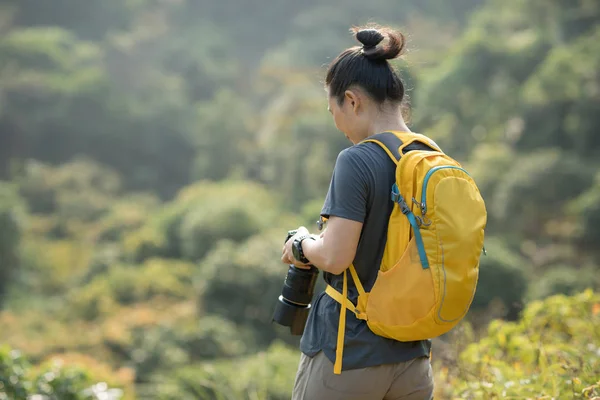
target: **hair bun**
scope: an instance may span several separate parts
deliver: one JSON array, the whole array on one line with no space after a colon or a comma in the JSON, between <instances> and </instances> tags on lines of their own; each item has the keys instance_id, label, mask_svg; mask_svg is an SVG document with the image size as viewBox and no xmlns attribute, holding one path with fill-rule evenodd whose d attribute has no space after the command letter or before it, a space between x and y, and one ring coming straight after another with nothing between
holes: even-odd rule
<instances>
[{"instance_id":1,"label":"hair bun","mask_svg":"<svg viewBox=\"0 0 600 400\"><path fill-rule=\"evenodd\" d=\"M356 32L356 39L363 44L363 49L368 49L376 47L384 38L383 34L379 32L379 30L371 28L362 29Z\"/></svg>"},{"instance_id":2,"label":"hair bun","mask_svg":"<svg viewBox=\"0 0 600 400\"><path fill-rule=\"evenodd\" d=\"M378 29L373 27L365 27L363 28L354 28L352 29L357 40L363 44L361 51L364 56L371 60L384 60L393 59L402 54L405 46L405 39L403 34L386 27ZM378 45L387 37L388 41L383 45Z\"/></svg>"}]
</instances>

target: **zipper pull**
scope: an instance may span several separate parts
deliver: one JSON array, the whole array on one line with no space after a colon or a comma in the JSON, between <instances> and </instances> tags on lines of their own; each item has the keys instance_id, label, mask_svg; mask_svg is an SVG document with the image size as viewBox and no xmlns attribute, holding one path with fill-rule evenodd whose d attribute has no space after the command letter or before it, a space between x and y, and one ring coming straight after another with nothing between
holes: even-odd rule
<instances>
[{"instance_id":1,"label":"zipper pull","mask_svg":"<svg viewBox=\"0 0 600 400\"><path fill-rule=\"evenodd\" d=\"M412 200L413 202L421 212L421 213L423 217L426 213L426 206L424 202L420 202L413 197Z\"/></svg>"},{"instance_id":2,"label":"zipper pull","mask_svg":"<svg viewBox=\"0 0 600 400\"><path fill-rule=\"evenodd\" d=\"M487 256L487 252L485 248L485 246L483 246L483 253L486 257Z\"/></svg>"}]
</instances>

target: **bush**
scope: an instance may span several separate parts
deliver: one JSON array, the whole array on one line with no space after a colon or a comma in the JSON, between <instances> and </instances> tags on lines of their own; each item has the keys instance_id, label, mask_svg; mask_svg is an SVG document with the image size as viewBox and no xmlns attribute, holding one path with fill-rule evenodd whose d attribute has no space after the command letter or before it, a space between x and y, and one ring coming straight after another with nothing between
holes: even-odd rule
<instances>
[{"instance_id":1,"label":"bush","mask_svg":"<svg viewBox=\"0 0 600 400\"><path fill-rule=\"evenodd\" d=\"M34 386L33 393L40 395L45 399L52 400L115 400L122 398L122 391L118 389L108 389L108 386L104 383L93 384L91 379L87 372L79 368L73 367L61 367L57 364L49 367L38 376L34 381L33 386Z\"/></svg>"},{"instance_id":2,"label":"bush","mask_svg":"<svg viewBox=\"0 0 600 400\"><path fill-rule=\"evenodd\" d=\"M151 195L141 194L137 194L121 198L113 204L106 214L93 229L98 241L103 241L118 242L123 238L126 233L135 231L143 226L146 220L156 209L158 205L158 199Z\"/></svg>"},{"instance_id":3,"label":"bush","mask_svg":"<svg viewBox=\"0 0 600 400\"><path fill-rule=\"evenodd\" d=\"M530 303L524 311L520 320L515 322L494 321L489 325L486 336L479 341L468 346L461 354L457 364L442 369L437 379L437 395L442 398L484 399L517 398L597 398L600 394L600 383L598 373L600 369L600 294L588 290L571 297L558 295Z\"/></svg>"},{"instance_id":4,"label":"bush","mask_svg":"<svg viewBox=\"0 0 600 400\"><path fill-rule=\"evenodd\" d=\"M471 153L467 169L474 178L489 208L492 199L492 195L498 183L502 181L505 176L507 170L515 160L515 156L514 152L508 144L492 143L486 143L484 142L477 145Z\"/></svg>"},{"instance_id":5,"label":"bush","mask_svg":"<svg viewBox=\"0 0 600 400\"><path fill-rule=\"evenodd\" d=\"M479 279L476 292L472 306L472 310L485 310L496 300L500 300L505 310L505 316L512 319L516 317L517 312L522 308L522 303L527 290L528 281L525 272L526 262L516 254L510 250L500 241L494 238L488 238L486 242L487 255L482 255L480 260L479 275Z\"/></svg>"},{"instance_id":6,"label":"bush","mask_svg":"<svg viewBox=\"0 0 600 400\"><path fill-rule=\"evenodd\" d=\"M265 399L274 400L289 400L293 387L294 379L300 356L299 352L280 343L275 343L267 350L250 356L232 360L220 361L195 365L176 370L165 380L156 378L153 390L158 400L200 399L237 400Z\"/></svg>"},{"instance_id":7,"label":"bush","mask_svg":"<svg viewBox=\"0 0 600 400\"><path fill-rule=\"evenodd\" d=\"M537 238L541 235L546 234L546 224L562 215L570 197L576 197L582 193L592 184L594 168L578 157L556 148L554 149L542 149L517 158L503 176L497 187L489 207L490 215L494 222L505 231L509 231L530 238ZM569 192L569 197L563 194Z\"/></svg>"},{"instance_id":8,"label":"bush","mask_svg":"<svg viewBox=\"0 0 600 400\"><path fill-rule=\"evenodd\" d=\"M189 211L180 226L181 249L183 257L190 260L198 260L203 258L219 239L228 239L239 243L245 239L259 232L262 226L260 214L255 212L244 204L226 202L209 205L201 205Z\"/></svg>"},{"instance_id":9,"label":"bush","mask_svg":"<svg viewBox=\"0 0 600 400\"><path fill-rule=\"evenodd\" d=\"M97 382L87 369L77 363L65 364L56 360L51 360L38 367L33 367L18 351L3 346L0 350L0 399L13 400L26 400L37 398L48 400L117 400L123 398L124 392L119 388L110 388L108 384L103 381ZM112 381L119 381L119 377L112 377L102 373L102 378L107 378ZM126 397L132 399L131 395Z\"/></svg>"},{"instance_id":10,"label":"bush","mask_svg":"<svg viewBox=\"0 0 600 400\"><path fill-rule=\"evenodd\" d=\"M20 209L19 200L14 189L10 186L0 181L0 309L2 305L3 299L10 283L14 278L20 266L20 244L22 232L22 214Z\"/></svg>"},{"instance_id":11,"label":"bush","mask_svg":"<svg viewBox=\"0 0 600 400\"><path fill-rule=\"evenodd\" d=\"M178 332L180 342L185 350L193 360L208 360L223 357L228 358L248 353L248 349L251 348L251 344L247 342L247 336L242 334L238 326L226 319L220 317L207 315L199 318L198 320L186 327L180 328Z\"/></svg>"},{"instance_id":12,"label":"bush","mask_svg":"<svg viewBox=\"0 0 600 400\"><path fill-rule=\"evenodd\" d=\"M530 295L531 299L542 299L549 296L557 294L573 295L589 288L600 290L600 279L595 268L591 267L576 269L565 266L555 266L546 271L542 276L531 284Z\"/></svg>"},{"instance_id":13,"label":"bush","mask_svg":"<svg viewBox=\"0 0 600 400\"><path fill-rule=\"evenodd\" d=\"M99 274L89 283L71 293L71 310L81 318L92 320L108 313L115 304L129 304L147 301L155 297L176 301L188 298L193 294L192 277L193 265L180 261L157 259L150 259L141 265L116 265L109 268L106 274Z\"/></svg>"},{"instance_id":14,"label":"bush","mask_svg":"<svg viewBox=\"0 0 600 400\"><path fill-rule=\"evenodd\" d=\"M92 321L105 315L107 315L117 307L115 298L111 295L111 290L108 285L108 281L105 279L97 279L79 289L72 291L69 295L68 315L72 318L79 318L85 321Z\"/></svg>"},{"instance_id":15,"label":"bush","mask_svg":"<svg viewBox=\"0 0 600 400\"><path fill-rule=\"evenodd\" d=\"M590 249L596 253L598 252L598 248L597 244L600 239L600 173L596 173L594 185L580 196L572 200L569 206L569 210L572 215L579 220L579 228L577 234L577 241L582 244L584 248Z\"/></svg>"},{"instance_id":16,"label":"bush","mask_svg":"<svg viewBox=\"0 0 600 400\"><path fill-rule=\"evenodd\" d=\"M0 347L0 400L17 399L26 399L31 387L31 383L27 380L26 375L29 365L27 361L18 351L5 347Z\"/></svg>"},{"instance_id":17,"label":"bush","mask_svg":"<svg viewBox=\"0 0 600 400\"><path fill-rule=\"evenodd\" d=\"M130 331L131 339L131 344L125 349L127 352L127 362L135 369L136 379L136 383L147 382L152 374L158 371L165 371L180 367L189 363L189 355L182 348L177 341L177 334L176 330L160 325L141 326L135 327Z\"/></svg>"},{"instance_id":18,"label":"bush","mask_svg":"<svg viewBox=\"0 0 600 400\"><path fill-rule=\"evenodd\" d=\"M20 192L27 202L32 213L56 213L65 219L72 219L84 221L90 221L98 218L109 208L111 200L119 193L121 184L119 175L111 169L87 158L77 158L56 168L37 162L27 162L25 175L20 181Z\"/></svg>"},{"instance_id":19,"label":"bush","mask_svg":"<svg viewBox=\"0 0 600 400\"><path fill-rule=\"evenodd\" d=\"M122 244L128 260L135 263L140 263L149 258L164 256L176 256L177 249L169 252L166 234L150 224L147 224L138 230L131 232L124 233Z\"/></svg>"},{"instance_id":20,"label":"bush","mask_svg":"<svg viewBox=\"0 0 600 400\"><path fill-rule=\"evenodd\" d=\"M36 293L50 296L64 291L81 277L88 268L92 256L93 248L87 241L68 239L50 240L43 238L29 236L24 240L23 251L23 271L27 276L23 283L27 289ZM40 258L40 254L45 255Z\"/></svg>"},{"instance_id":21,"label":"bush","mask_svg":"<svg viewBox=\"0 0 600 400\"><path fill-rule=\"evenodd\" d=\"M140 266L119 266L110 271L108 277L102 277L98 279L105 279L115 300L122 304L146 301L156 296L176 300L186 299L192 292L191 278L192 274L192 265L182 262L171 261L156 259L150 259Z\"/></svg>"},{"instance_id":22,"label":"bush","mask_svg":"<svg viewBox=\"0 0 600 400\"><path fill-rule=\"evenodd\" d=\"M113 365L121 366L126 365L134 370L136 383L147 382L150 375L159 370L169 370L188 364L194 355L189 351L186 340L193 335L189 333L190 327L198 330L198 322L193 303L189 302L181 302L174 304L167 304L159 298L147 302L139 303L126 307L118 307L101 321L95 322L95 326L99 326L96 336L88 339L89 345L95 340L99 340L102 347L98 350L94 349L88 352L104 358ZM214 349L203 349L208 352Z\"/></svg>"},{"instance_id":23,"label":"bush","mask_svg":"<svg viewBox=\"0 0 600 400\"><path fill-rule=\"evenodd\" d=\"M169 203L137 233L128 235L125 242L130 256L137 262L141 262L146 257L184 258L195 261L201 259L219 239L229 239L239 242L255 234L279 219L278 212L278 199L264 187L255 183L232 181L217 183L203 181L184 188L173 201Z\"/></svg>"},{"instance_id":24,"label":"bush","mask_svg":"<svg viewBox=\"0 0 600 400\"><path fill-rule=\"evenodd\" d=\"M262 235L254 237L243 244L237 245L233 242L224 240L218 243L213 251L202 262L199 269L200 273L198 277L199 301L200 313L206 310L213 314L219 315L237 324L248 327L254 332L259 343L268 344L276 335L276 329L271 320L273 312L277 299L280 294L287 269L280 261L280 251L282 244L278 235Z\"/></svg>"}]
</instances>

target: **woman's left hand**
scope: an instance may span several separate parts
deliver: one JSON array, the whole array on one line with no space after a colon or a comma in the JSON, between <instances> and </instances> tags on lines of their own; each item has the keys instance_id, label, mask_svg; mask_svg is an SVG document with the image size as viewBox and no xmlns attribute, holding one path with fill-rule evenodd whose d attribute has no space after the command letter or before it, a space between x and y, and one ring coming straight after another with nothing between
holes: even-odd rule
<instances>
[{"instance_id":1,"label":"woman's left hand","mask_svg":"<svg viewBox=\"0 0 600 400\"><path fill-rule=\"evenodd\" d=\"M283 247L282 252L282 257L281 259L283 263L288 264L293 264L300 268L304 268L308 269L311 267L307 264L305 264L294 258L292 250L292 246L295 239L301 236L310 234L306 227L301 226L297 230L296 234L287 241Z\"/></svg>"}]
</instances>

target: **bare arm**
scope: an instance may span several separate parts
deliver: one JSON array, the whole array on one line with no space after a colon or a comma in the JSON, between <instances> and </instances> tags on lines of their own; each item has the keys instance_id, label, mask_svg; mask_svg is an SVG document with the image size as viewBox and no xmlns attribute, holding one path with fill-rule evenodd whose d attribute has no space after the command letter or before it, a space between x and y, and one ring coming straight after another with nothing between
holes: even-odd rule
<instances>
[{"instance_id":1,"label":"bare arm","mask_svg":"<svg viewBox=\"0 0 600 400\"><path fill-rule=\"evenodd\" d=\"M304 255L311 263L321 270L338 275L351 265L355 257L367 208L370 183L368 176L364 172L361 152L355 148L350 148L341 152L338 156L329 189L320 215L328 217L326 230L319 237L312 235L313 239L305 239L302 243L302 248ZM299 267L307 267L293 258L292 247L293 239L310 233L305 227L300 227L296 237L291 239L284 247L282 259L283 263L293 263Z\"/></svg>"},{"instance_id":2,"label":"bare arm","mask_svg":"<svg viewBox=\"0 0 600 400\"><path fill-rule=\"evenodd\" d=\"M323 234L315 240L306 239L302 243L302 249L306 258L314 265L321 270L337 275L342 273L353 262L356 252L363 224L359 222L333 216L327 221L327 228ZM301 266L293 257L291 250L292 237L285 247L284 262L289 261Z\"/></svg>"},{"instance_id":3,"label":"bare arm","mask_svg":"<svg viewBox=\"0 0 600 400\"><path fill-rule=\"evenodd\" d=\"M303 241L303 250L306 257L310 260L313 265L322 270L336 275L340 274L352 264L355 256L363 224L352 220L332 216L327 223L327 228L322 237L315 240L307 240Z\"/></svg>"}]
</instances>

